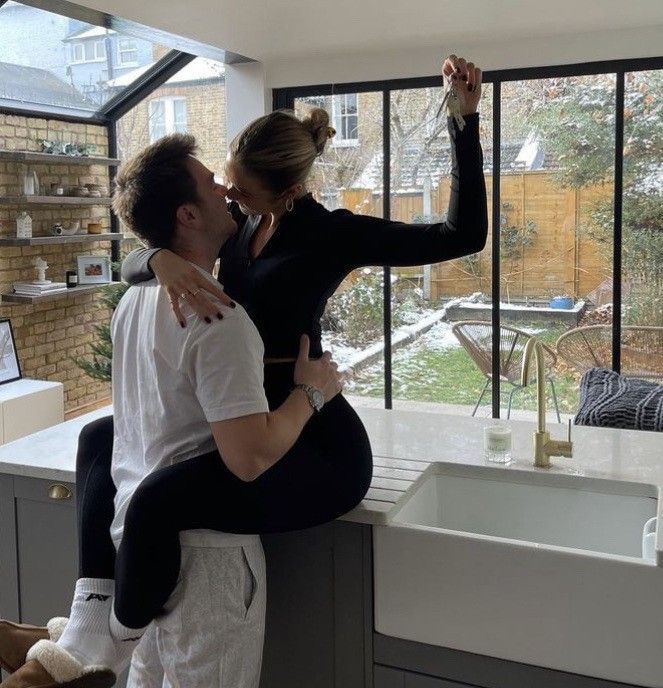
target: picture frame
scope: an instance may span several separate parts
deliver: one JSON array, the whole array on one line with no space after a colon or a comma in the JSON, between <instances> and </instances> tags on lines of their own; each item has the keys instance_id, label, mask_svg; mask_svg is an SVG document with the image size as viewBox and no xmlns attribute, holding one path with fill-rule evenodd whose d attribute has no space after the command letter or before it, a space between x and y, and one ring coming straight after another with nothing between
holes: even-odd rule
<instances>
[{"instance_id":1,"label":"picture frame","mask_svg":"<svg viewBox=\"0 0 663 688\"><path fill-rule=\"evenodd\" d=\"M110 256L86 255L78 255L77 261L78 285L89 284L101 284L110 283L112 280L110 260Z\"/></svg>"},{"instance_id":2,"label":"picture frame","mask_svg":"<svg viewBox=\"0 0 663 688\"><path fill-rule=\"evenodd\" d=\"M16 349L15 342L10 320L6 318L0 320L0 385L18 380L22 378L21 368Z\"/></svg>"}]
</instances>

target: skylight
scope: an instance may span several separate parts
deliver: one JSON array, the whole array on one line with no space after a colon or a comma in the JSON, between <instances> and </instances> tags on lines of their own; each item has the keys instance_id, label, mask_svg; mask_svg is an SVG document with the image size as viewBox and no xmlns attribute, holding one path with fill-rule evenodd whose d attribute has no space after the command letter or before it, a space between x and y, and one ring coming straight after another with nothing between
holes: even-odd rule
<instances>
[{"instance_id":1,"label":"skylight","mask_svg":"<svg viewBox=\"0 0 663 688\"><path fill-rule=\"evenodd\" d=\"M92 118L107 101L129 86L149 67L170 51L165 46L29 6L11 0L0 7L0 107L15 108L64 115Z\"/></svg>"}]
</instances>

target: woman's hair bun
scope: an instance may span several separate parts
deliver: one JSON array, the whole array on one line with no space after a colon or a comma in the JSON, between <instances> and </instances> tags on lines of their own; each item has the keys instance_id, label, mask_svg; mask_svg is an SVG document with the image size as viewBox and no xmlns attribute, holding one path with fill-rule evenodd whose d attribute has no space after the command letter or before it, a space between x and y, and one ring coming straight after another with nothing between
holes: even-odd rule
<instances>
[{"instance_id":1,"label":"woman's hair bun","mask_svg":"<svg viewBox=\"0 0 663 688\"><path fill-rule=\"evenodd\" d=\"M330 119L328 114L323 108L313 108L302 121L302 126L311 134L318 156L323 153L328 139L332 138L336 132L334 128L329 126Z\"/></svg>"}]
</instances>

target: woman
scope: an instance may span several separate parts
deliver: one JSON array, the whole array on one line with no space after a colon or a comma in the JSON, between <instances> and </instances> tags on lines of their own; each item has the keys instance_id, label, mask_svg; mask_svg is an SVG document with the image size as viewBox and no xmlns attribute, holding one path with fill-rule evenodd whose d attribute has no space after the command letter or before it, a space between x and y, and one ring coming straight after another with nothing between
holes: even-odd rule
<instances>
[{"instance_id":1,"label":"woman","mask_svg":"<svg viewBox=\"0 0 663 688\"><path fill-rule=\"evenodd\" d=\"M306 181L314 161L332 134L327 113L316 109L303 121L280 111L255 120L231 142L227 165L228 195L239 230L221 249L219 278L228 294L241 302L256 325L265 344L265 387L270 409L279 406L292 388L294 366L301 332L310 335L312 358L322 355L320 319L327 300L351 270L368 265L419 265L453 259L482 250L487 236L487 213L477 109L481 91L481 71L454 54L445 61L442 71L457 92L466 125L463 131L449 118L453 165L447 222L430 225L411 225L353 214L345 210L329 212L306 191ZM361 421L342 395L338 395L314 417L291 452L264 475L260 488L268 502L270 490L278 493L279 517L269 508L269 520L238 523L230 519L214 528L231 532L278 532L313 526L339 517L361 502L371 481L372 465L370 446ZM80 577L121 579L115 569L115 549L109 535L115 489L110 474L112 438L112 417L88 425L80 436L77 466ZM168 291L175 314L184 326L178 303L181 298L209 322L218 310L206 292L229 301L227 296L199 276L193 266L168 251L138 250L126 257L122 275L132 283L156 277ZM157 522L159 509L169 509L169 523L175 527L170 500L155 498L159 493L168 494L182 478L181 467L172 466L155 473L148 506ZM147 597L134 590L134 626L143 626L158 612L144 603ZM148 560L141 562L141 575L132 580L163 580L164 561ZM315 485L320 486L315 499L287 501L283 492L302 496ZM135 545L127 544L128 550L138 552L141 531L135 528ZM128 519L125 523L123 546L133 529ZM169 585L175 586L171 571L178 573L171 557ZM138 490L131 501L146 497ZM309 459L302 462L302 444Z\"/></svg>"}]
</instances>

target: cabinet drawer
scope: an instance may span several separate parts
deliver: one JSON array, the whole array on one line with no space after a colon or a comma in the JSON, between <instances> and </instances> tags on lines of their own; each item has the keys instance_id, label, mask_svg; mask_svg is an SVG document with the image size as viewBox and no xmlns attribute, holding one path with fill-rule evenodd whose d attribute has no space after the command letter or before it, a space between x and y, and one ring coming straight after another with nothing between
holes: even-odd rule
<instances>
[{"instance_id":1,"label":"cabinet drawer","mask_svg":"<svg viewBox=\"0 0 663 688\"><path fill-rule=\"evenodd\" d=\"M48 480L18 476L14 478L14 495L16 499L24 499L57 503L63 506L70 506L75 509L76 497L76 488L75 484L68 482L56 480Z\"/></svg>"},{"instance_id":2,"label":"cabinet drawer","mask_svg":"<svg viewBox=\"0 0 663 688\"><path fill-rule=\"evenodd\" d=\"M465 684L406 671L375 665L374 670L374 688L473 688Z\"/></svg>"}]
</instances>

